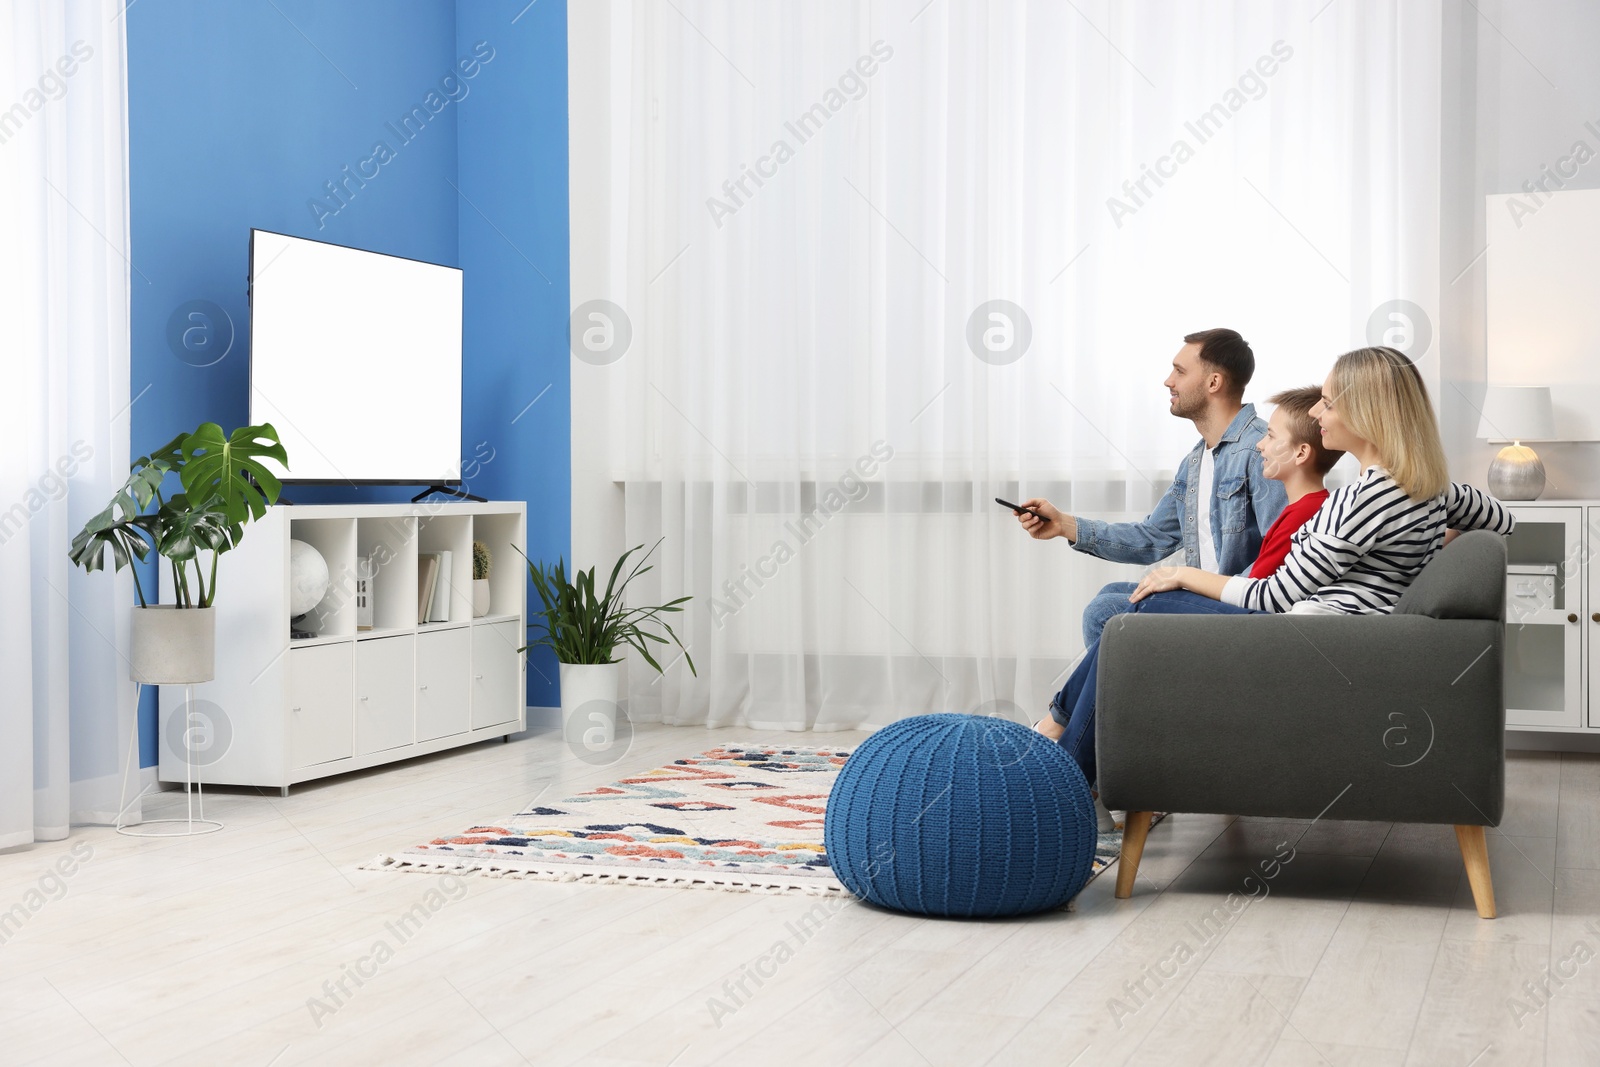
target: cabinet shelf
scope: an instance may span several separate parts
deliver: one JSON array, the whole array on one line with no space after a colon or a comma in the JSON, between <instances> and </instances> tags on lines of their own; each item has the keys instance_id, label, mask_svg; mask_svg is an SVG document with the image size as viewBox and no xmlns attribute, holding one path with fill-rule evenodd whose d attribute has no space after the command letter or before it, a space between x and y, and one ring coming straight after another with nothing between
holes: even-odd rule
<instances>
[{"instance_id":1,"label":"cabinet shelf","mask_svg":"<svg viewBox=\"0 0 1600 1067\"><path fill-rule=\"evenodd\" d=\"M291 638L289 644L291 648L313 647L352 641L351 635L334 634L336 635L319 635L301 638Z\"/></svg>"},{"instance_id":2,"label":"cabinet shelf","mask_svg":"<svg viewBox=\"0 0 1600 1067\"><path fill-rule=\"evenodd\" d=\"M354 637L358 641L362 641L387 637L398 636L414 632L414 628L394 626L387 627L375 627L370 630L359 630Z\"/></svg>"}]
</instances>

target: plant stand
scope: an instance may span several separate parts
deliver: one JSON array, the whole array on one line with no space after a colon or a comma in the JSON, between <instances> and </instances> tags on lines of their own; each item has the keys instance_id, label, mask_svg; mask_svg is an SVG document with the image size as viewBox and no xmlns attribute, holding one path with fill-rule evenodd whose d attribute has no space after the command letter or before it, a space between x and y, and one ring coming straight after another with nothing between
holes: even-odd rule
<instances>
[{"instance_id":1,"label":"plant stand","mask_svg":"<svg viewBox=\"0 0 1600 1067\"><path fill-rule=\"evenodd\" d=\"M133 800L125 802L118 813L115 828L117 833L124 836L149 838L195 836L217 832L224 828L223 822L205 819L203 809L203 785L195 774L191 750L193 702L193 685L188 683L185 687L185 723L184 740L186 817L146 820L131 826L124 824L123 816L131 805L146 796L148 791L141 792ZM136 682L135 714L119 799L126 796L128 779L138 746L138 719L137 710L143 684ZM155 826L184 828L178 829L145 830ZM196 806L200 815L196 819Z\"/></svg>"}]
</instances>

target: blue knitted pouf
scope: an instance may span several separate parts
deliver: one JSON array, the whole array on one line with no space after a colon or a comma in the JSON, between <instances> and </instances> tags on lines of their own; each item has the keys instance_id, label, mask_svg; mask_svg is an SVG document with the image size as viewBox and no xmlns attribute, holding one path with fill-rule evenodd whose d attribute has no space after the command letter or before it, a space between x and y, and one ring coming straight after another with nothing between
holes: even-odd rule
<instances>
[{"instance_id":1,"label":"blue knitted pouf","mask_svg":"<svg viewBox=\"0 0 1600 1067\"><path fill-rule=\"evenodd\" d=\"M986 917L1024 914L1060 907L1077 894L1090 876L1098 829L1089 788L1075 760L1062 747L1019 723L997 718L945 713L903 719L869 735L842 767L825 808L825 849L835 875L856 896L890 909L936 916Z\"/></svg>"}]
</instances>

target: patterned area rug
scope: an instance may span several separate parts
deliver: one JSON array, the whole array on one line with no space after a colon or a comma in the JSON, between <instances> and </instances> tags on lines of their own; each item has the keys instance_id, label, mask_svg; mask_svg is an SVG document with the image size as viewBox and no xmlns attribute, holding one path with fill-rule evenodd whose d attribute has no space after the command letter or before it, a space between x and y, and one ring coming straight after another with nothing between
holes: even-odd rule
<instances>
[{"instance_id":1,"label":"patterned area rug","mask_svg":"<svg viewBox=\"0 0 1600 1067\"><path fill-rule=\"evenodd\" d=\"M488 876L780 893L847 894L830 869L823 845L826 799L851 749L752 744L722 746L560 801L538 802L510 816L406 849L398 855L381 855L362 868L425 873L480 873ZM1090 881L1113 863L1121 851L1121 830L1100 835Z\"/></svg>"}]
</instances>

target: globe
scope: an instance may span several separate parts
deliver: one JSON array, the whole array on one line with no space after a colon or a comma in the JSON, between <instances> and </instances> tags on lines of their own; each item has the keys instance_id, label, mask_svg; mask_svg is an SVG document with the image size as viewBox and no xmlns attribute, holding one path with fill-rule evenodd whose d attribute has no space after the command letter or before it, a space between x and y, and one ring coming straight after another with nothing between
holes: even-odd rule
<instances>
[{"instance_id":1,"label":"globe","mask_svg":"<svg viewBox=\"0 0 1600 1067\"><path fill-rule=\"evenodd\" d=\"M330 584L329 570L325 559L315 547L303 541L290 540L289 579L289 615L293 618L306 614L318 605L326 594Z\"/></svg>"}]
</instances>

